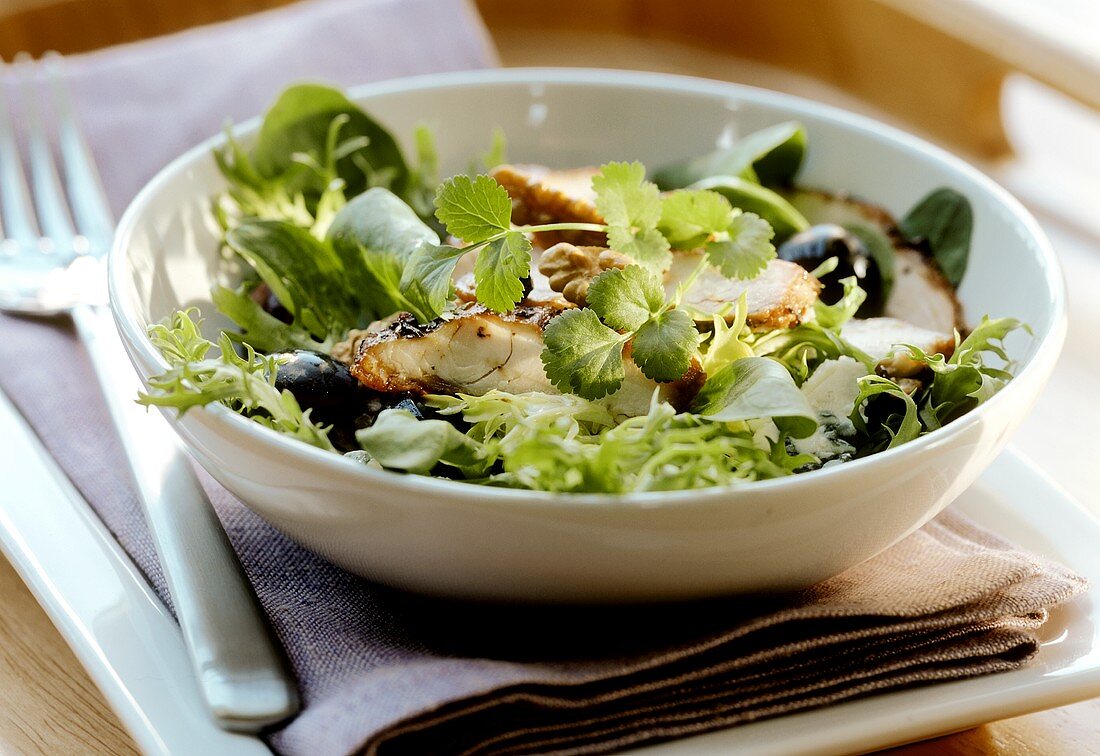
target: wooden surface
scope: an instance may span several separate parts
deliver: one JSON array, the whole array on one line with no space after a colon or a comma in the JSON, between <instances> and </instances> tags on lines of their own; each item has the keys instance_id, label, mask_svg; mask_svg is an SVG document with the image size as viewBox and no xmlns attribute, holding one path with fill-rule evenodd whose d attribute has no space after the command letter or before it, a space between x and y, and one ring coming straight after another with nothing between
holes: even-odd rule
<instances>
[{"instance_id":1,"label":"wooden surface","mask_svg":"<svg viewBox=\"0 0 1100 756\"><path fill-rule=\"evenodd\" d=\"M671 71L747 82L815 97L905 123L913 112L898 86L891 97L860 101L860 97L890 89L892 74L863 65L856 74L840 65L836 75L818 75L821 70L837 66L836 50L855 50L825 39L835 27L801 37L777 51L774 38L758 37L731 57L728 18L715 17L723 0L702 0L696 13L681 13L681 4L628 0L557 0L552 17L510 0L479 0L507 65L585 65ZM0 558L0 754L135 753L134 745L70 650L10 566ZM84 49L100 42L131 39L281 3L287 0L83 0L27 0L38 8L7 16L0 7L0 50L61 48ZM1100 753L1100 700L994 723L965 732L892 751L907 756L1002 754L1070 755ZM1000 122L988 123L992 97L1004 69L987 61L972 69L970 51L949 44L935 49L945 56L944 71L961 66L960 76L984 99L967 123L969 151L978 155L999 152L1005 144ZM737 6L743 28L764 11L765 2L738 0ZM866 33L891 17L850 18L849 33ZM818 13L821 4L813 0L790 0L784 13ZM1100 234L1080 242L1085 254L1100 255ZM94 4L110 10L91 22L78 15ZM937 128L922 128L918 119L917 128L935 137ZM821 0L853 8L844 0ZM43 28L44 21L63 28Z\"/></svg>"},{"instance_id":2,"label":"wooden surface","mask_svg":"<svg viewBox=\"0 0 1100 756\"><path fill-rule=\"evenodd\" d=\"M137 753L135 746L87 674L30 592L8 562L0 557L0 754L73 754L90 753L120 755Z\"/></svg>"}]
</instances>

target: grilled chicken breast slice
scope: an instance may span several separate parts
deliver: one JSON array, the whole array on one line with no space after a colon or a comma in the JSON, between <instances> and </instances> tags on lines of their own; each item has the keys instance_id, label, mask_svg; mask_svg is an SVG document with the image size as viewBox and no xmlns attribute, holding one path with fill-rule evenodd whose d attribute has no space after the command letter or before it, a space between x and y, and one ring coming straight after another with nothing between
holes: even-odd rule
<instances>
[{"instance_id":1,"label":"grilled chicken breast slice","mask_svg":"<svg viewBox=\"0 0 1100 756\"><path fill-rule=\"evenodd\" d=\"M957 328L964 328L963 311L953 288L937 267L920 251L899 246L895 250L894 281L892 289L884 307L884 316L903 320L920 327L936 331L950 333Z\"/></svg>"},{"instance_id":2,"label":"grilled chicken breast slice","mask_svg":"<svg viewBox=\"0 0 1100 756\"><path fill-rule=\"evenodd\" d=\"M595 205L595 193L590 182L599 170L595 167L585 167L557 170L538 165L505 165L496 166L489 172L508 192L512 200L512 222L518 225L532 225L556 222L576 222L599 223L604 222ZM606 243L606 235L598 232L561 231L557 232L543 232L535 235L539 245L545 248L562 241L580 244L602 245Z\"/></svg>"},{"instance_id":3,"label":"grilled chicken breast slice","mask_svg":"<svg viewBox=\"0 0 1100 756\"><path fill-rule=\"evenodd\" d=\"M816 302L821 286L820 282L799 265L784 260L772 259L758 276L750 280L736 280L727 278L714 268L706 269L684 297L683 303L707 314L714 314L730 303L736 303L744 293L748 310L747 321L751 329L766 330L795 327L803 321ZM679 252L674 254L673 262L666 276L665 288L670 297L677 287L696 267L701 257L701 252Z\"/></svg>"},{"instance_id":4,"label":"grilled chicken breast slice","mask_svg":"<svg viewBox=\"0 0 1100 756\"><path fill-rule=\"evenodd\" d=\"M498 314L476 305L468 306L422 326L406 312L360 337L350 350L354 356L351 372L366 386L385 393L464 393L480 396L494 389L517 394L532 392L559 394L545 374L541 360L544 327L561 310L551 307L520 307L510 313ZM659 385L662 397L679 410L686 409L706 378L697 363L678 381L660 385L645 377L633 362L625 359L626 378L622 387L605 400L612 414L620 418L647 414L653 392Z\"/></svg>"},{"instance_id":5,"label":"grilled chicken breast slice","mask_svg":"<svg viewBox=\"0 0 1100 756\"><path fill-rule=\"evenodd\" d=\"M851 320L842 327L841 334L849 343L878 361L878 371L891 378L908 378L918 374L924 370L924 365L911 359L903 345L911 344L930 354L939 354L950 357L955 347L954 335L932 330L892 317L875 318Z\"/></svg>"}]
</instances>

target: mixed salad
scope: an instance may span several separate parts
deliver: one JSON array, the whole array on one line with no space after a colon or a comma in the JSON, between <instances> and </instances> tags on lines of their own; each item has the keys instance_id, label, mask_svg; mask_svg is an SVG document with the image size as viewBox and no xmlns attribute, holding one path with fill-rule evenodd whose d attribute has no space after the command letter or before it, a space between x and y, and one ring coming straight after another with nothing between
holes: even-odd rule
<instances>
[{"instance_id":1,"label":"mixed salad","mask_svg":"<svg viewBox=\"0 0 1100 756\"><path fill-rule=\"evenodd\" d=\"M422 128L414 133L415 160L409 161L390 132L338 91L314 84L287 89L269 110L250 150L229 135L214 157L229 186L212 204L224 236L224 273L212 290L213 306L239 326L210 343L200 332L200 312L189 308L150 328L150 336L170 365L139 400L179 411L218 402L269 428L369 466L488 485L563 492L616 492L699 488L808 472L902 445L963 415L995 394L1012 376L1003 340L1020 322L986 318L969 330L954 292L967 268L973 214L966 198L950 188L935 189L898 221L878 206L795 183L808 141L800 123L778 123L709 154L651 172L637 161L563 168L506 163L504 137L498 130L465 172L441 180L431 132Z\"/></svg>"}]
</instances>

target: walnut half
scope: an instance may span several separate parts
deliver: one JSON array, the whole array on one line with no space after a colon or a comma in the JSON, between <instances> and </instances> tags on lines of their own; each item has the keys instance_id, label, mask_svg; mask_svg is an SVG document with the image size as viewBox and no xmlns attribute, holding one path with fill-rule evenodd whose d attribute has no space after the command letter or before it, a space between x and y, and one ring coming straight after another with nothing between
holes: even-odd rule
<instances>
[{"instance_id":1,"label":"walnut half","mask_svg":"<svg viewBox=\"0 0 1100 756\"><path fill-rule=\"evenodd\" d=\"M622 269L634 261L628 256L603 247L587 246L578 246L563 242L554 245L543 253L539 262L539 271L547 276L552 289L561 293L569 301L580 307L585 306L587 293L591 281L603 271L614 268Z\"/></svg>"}]
</instances>

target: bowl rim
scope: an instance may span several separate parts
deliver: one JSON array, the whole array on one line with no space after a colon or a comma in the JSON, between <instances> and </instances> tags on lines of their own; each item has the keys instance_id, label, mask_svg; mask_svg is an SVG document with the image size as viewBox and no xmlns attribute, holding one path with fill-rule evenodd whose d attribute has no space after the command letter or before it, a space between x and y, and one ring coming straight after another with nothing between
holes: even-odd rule
<instances>
[{"instance_id":1,"label":"bowl rim","mask_svg":"<svg viewBox=\"0 0 1100 756\"><path fill-rule=\"evenodd\" d=\"M609 86L650 91L673 91L713 97L729 97L800 112L856 132L859 136L883 140L964 175L1006 209L1035 245L1050 295L1051 323L1045 334L1037 334L1038 344L1031 359L1002 391L985 403L950 424L906 444L859 459L798 475L685 490L614 493L563 493L494 486L475 486L465 482L377 469L294 439L246 418L219 404L192 410L204 414L215 428L223 422L251 437L261 452L267 448L301 456L303 461L342 476L358 476L363 483L399 487L415 493L476 498L482 503L570 506L589 508L594 504L646 508L708 503L715 499L786 489L793 493L828 479L836 483L861 475L868 466L915 454L961 435L1022 390L1023 379L1049 371L1059 356L1067 327L1065 279L1056 255L1035 218L1018 200L979 169L930 142L872 118L803 97L742 84L683 75L594 68L531 67L435 73L392 79L347 88L348 97L355 102L391 93L443 89L462 86L508 84ZM173 177L226 142L224 132L201 141L159 170L134 197L121 217L108 259L108 282L110 309L130 355L144 379L149 368L168 369L168 364L150 341L138 315L126 307L127 252L136 223L150 202ZM253 133L263 119L260 114L232 127L235 136Z\"/></svg>"}]
</instances>

